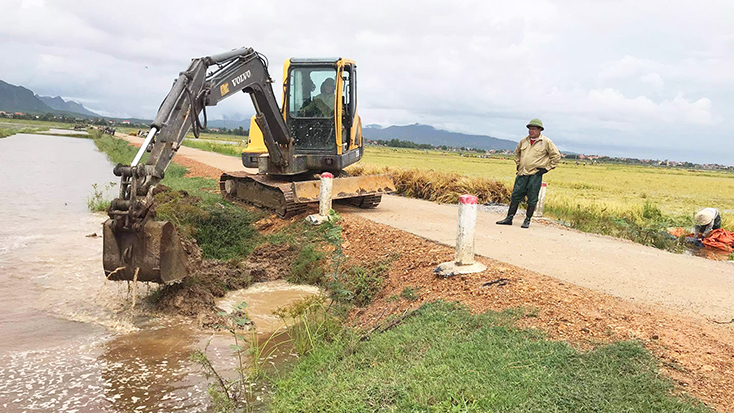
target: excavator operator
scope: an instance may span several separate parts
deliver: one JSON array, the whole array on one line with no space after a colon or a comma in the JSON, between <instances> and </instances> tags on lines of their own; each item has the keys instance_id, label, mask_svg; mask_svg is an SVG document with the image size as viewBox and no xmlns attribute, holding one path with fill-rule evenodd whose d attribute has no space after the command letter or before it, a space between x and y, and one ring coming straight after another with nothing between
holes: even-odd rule
<instances>
[{"instance_id":1,"label":"excavator operator","mask_svg":"<svg viewBox=\"0 0 734 413\"><path fill-rule=\"evenodd\" d=\"M304 109L306 115L310 117L332 117L334 113L335 94L335 80L330 77L323 81L320 88L321 93L315 96L311 102Z\"/></svg>"}]
</instances>

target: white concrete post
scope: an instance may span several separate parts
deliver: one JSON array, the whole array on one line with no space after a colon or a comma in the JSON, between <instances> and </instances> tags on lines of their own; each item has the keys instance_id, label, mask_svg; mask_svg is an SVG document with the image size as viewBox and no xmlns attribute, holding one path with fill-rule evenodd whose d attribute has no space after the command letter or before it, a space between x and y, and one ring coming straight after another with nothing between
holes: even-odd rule
<instances>
[{"instance_id":1,"label":"white concrete post","mask_svg":"<svg viewBox=\"0 0 734 413\"><path fill-rule=\"evenodd\" d=\"M544 201L546 194L547 183L542 183L539 193L539 197L538 202L536 209L535 214L538 217L543 217Z\"/></svg>"},{"instance_id":2,"label":"white concrete post","mask_svg":"<svg viewBox=\"0 0 734 413\"><path fill-rule=\"evenodd\" d=\"M457 265L469 265L474 264L474 244L478 197L471 195L462 195L459 199L458 224L455 261Z\"/></svg>"},{"instance_id":3,"label":"white concrete post","mask_svg":"<svg viewBox=\"0 0 734 413\"><path fill-rule=\"evenodd\" d=\"M462 195L459 199L458 224L456 252L454 261L440 264L433 272L444 277L452 276L458 274L466 274L484 271L487 267L480 263L475 262L474 257L475 225L476 223L478 200L475 195Z\"/></svg>"},{"instance_id":4,"label":"white concrete post","mask_svg":"<svg viewBox=\"0 0 734 413\"><path fill-rule=\"evenodd\" d=\"M329 213L332 207L332 199L333 175L328 172L321 173L320 181L319 204L319 213L310 215L306 217L306 221L314 225L319 225L329 220Z\"/></svg>"},{"instance_id":5,"label":"white concrete post","mask_svg":"<svg viewBox=\"0 0 734 413\"><path fill-rule=\"evenodd\" d=\"M319 208L319 215L328 217L330 211L332 207L332 198L333 176L330 172L325 172L321 174L320 183Z\"/></svg>"}]
</instances>

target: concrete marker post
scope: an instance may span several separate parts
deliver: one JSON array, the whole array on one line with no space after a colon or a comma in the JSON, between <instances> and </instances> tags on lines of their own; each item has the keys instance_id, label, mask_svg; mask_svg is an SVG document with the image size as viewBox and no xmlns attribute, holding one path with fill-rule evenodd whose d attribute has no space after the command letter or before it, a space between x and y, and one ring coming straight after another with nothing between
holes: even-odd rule
<instances>
[{"instance_id":1,"label":"concrete marker post","mask_svg":"<svg viewBox=\"0 0 734 413\"><path fill-rule=\"evenodd\" d=\"M546 194L547 183L543 182L540 189L538 203L536 209L536 214L534 214L538 217L543 217L544 202Z\"/></svg>"},{"instance_id":2,"label":"concrete marker post","mask_svg":"<svg viewBox=\"0 0 734 413\"><path fill-rule=\"evenodd\" d=\"M330 215L329 214L332 207L333 174L329 172L325 172L321 174L320 182L319 203L319 213L310 215L305 219L313 225L319 225L329 220Z\"/></svg>"},{"instance_id":3,"label":"concrete marker post","mask_svg":"<svg viewBox=\"0 0 734 413\"><path fill-rule=\"evenodd\" d=\"M333 176L330 172L326 172L321 174L320 184L319 205L319 215L329 217L329 212L332 208L332 196L333 180Z\"/></svg>"},{"instance_id":4,"label":"concrete marker post","mask_svg":"<svg viewBox=\"0 0 734 413\"><path fill-rule=\"evenodd\" d=\"M440 264L434 271L437 275L445 277L461 274L466 274L484 271L487 267L480 263L474 261L475 228L477 212L478 200L476 196L467 194L460 197L459 202L458 223L456 253L454 261Z\"/></svg>"}]
</instances>

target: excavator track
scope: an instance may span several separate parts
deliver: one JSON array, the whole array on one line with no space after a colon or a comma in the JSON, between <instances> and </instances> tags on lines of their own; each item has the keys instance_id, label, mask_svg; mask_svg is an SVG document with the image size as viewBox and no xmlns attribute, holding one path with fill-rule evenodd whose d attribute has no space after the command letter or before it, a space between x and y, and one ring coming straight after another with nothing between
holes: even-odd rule
<instances>
[{"instance_id":1,"label":"excavator track","mask_svg":"<svg viewBox=\"0 0 734 413\"><path fill-rule=\"evenodd\" d=\"M354 198L344 200L348 204L364 209L369 209L376 208L380 204L382 197L379 193L375 195L370 195Z\"/></svg>"},{"instance_id":2,"label":"excavator track","mask_svg":"<svg viewBox=\"0 0 734 413\"><path fill-rule=\"evenodd\" d=\"M292 182L278 180L268 176L237 171L235 172L223 173L220 178L220 191L225 198L234 201L244 202L273 212L277 215L284 218L293 216L305 211L307 204L297 202Z\"/></svg>"},{"instance_id":3,"label":"excavator track","mask_svg":"<svg viewBox=\"0 0 734 413\"><path fill-rule=\"evenodd\" d=\"M245 172L230 172L222 174L220 181L220 191L226 199L248 203L273 212L282 217L288 217L296 215L304 211L308 204L314 204L319 202L320 181L316 178L302 175L290 178L281 178L258 174L252 174ZM390 177L386 175L342 177L334 179L333 186L332 199L336 202L348 204L362 208L375 208L381 201L383 195L394 191L394 185Z\"/></svg>"}]
</instances>

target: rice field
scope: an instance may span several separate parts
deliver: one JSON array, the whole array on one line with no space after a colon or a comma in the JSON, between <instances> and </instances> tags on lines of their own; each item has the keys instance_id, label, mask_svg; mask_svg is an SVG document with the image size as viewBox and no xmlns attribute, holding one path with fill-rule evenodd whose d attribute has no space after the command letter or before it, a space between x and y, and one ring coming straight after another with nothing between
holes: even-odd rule
<instances>
[{"instance_id":1,"label":"rice field","mask_svg":"<svg viewBox=\"0 0 734 413\"><path fill-rule=\"evenodd\" d=\"M692 170L660 167L612 164L575 164L575 160L562 161L557 168L546 175L544 180L547 184L546 213L560 217L569 209L589 211L596 215L641 218L647 209L654 208L665 216L674 218L680 224L693 223L693 215L697 210L707 207L716 207L722 212L723 226L730 229L734 228L734 173L725 171ZM399 169L414 168L438 172L455 173L469 177L480 177L494 179L511 188L515 177L515 164L511 157L480 158L448 152L390 148L370 146L365 148L365 155L361 163L365 167Z\"/></svg>"}]
</instances>

